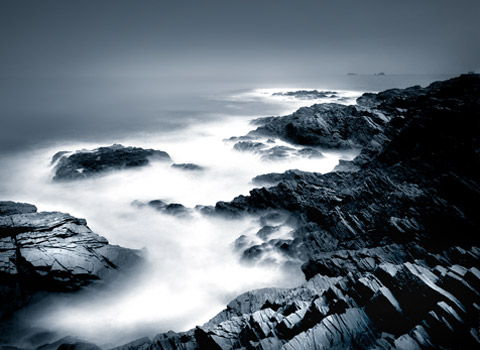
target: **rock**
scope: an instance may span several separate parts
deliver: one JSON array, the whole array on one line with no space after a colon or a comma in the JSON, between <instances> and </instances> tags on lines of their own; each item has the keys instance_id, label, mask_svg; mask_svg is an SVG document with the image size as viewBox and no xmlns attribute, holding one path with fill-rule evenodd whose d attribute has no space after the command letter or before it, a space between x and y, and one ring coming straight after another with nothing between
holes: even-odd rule
<instances>
[{"instance_id":1,"label":"rock","mask_svg":"<svg viewBox=\"0 0 480 350\"><path fill-rule=\"evenodd\" d=\"M250 132L247 136L252 137L277 137L289 143L306 146L315 146L324 148L345 149L352 149L364 147L376 134L382 133L390 118L381 113L357 106L348 106L332 103L326 104L317 104L310 107L303 107L290 115L282 117L259 118L256 124L260 126L255 130Z\"/></svg>"},{"instance_id":2,"label":"rock","mask_svg":"<svg viewBox=\"0 0 480 350\"><path fill-rule=\"evenodd\" d=\"M258 298L262 293L240 297L218 316L195 332L191 344L205 343L220 348L260 347L264 343L287 349L298 349L318 347L359 348L373 347L384 348L476 348L480 341L475 328L478 323L480 250L474 237L478 237L480 225L477 214L470 204L480 201L480 185L478 177L480 166L480 126L475 117L480 109L480 75L469 75L421 88L395 89L376 94L366 94L359 98L360 110L381 119L375 132L364 137L362 153L351 162L343 162L341 171L324 174L289 171L283 174L268 174L256 177L254 182L269 184L273 187L253 189L248 196L239 196L231 202L218 202L213 211L230 215L254 214L261 215L273 210L290 213L298 220L299 226L293 233L294 239L277 245L274 239L252 247L244 237L238 247L251 260L261 261L263 252L272 250L305 261L302 269L309 280L306 284L290 290L269 291L273 296ZM261 121L274 136L282 135L284 129L277 127L293 121L291 115L284 119L268 118ZM314 108L297 113L296 125L304 125L317 110L337 111L342 117L345 110L337 107ZM289 318L292 303L309 302L307 311L297 306ZM319 133L311 142L324 139L324 134Z\"/></svg>"},{"instance_id":3,"label":"rock","mask_svg":"<svg viewBox=\"0 0 480 350\"><path fill-rule=\"evenodd\" d=\"M480 201L480 125L477 118L480 107L480 75L464 75L447 81L434 83L426 88L393 89L377 94L365 94L358 100L361 106L315 105L284 117L262 119L255 133L288 139L292 142L330 147L362 147L362 151L353 161L342 164L342 170L325 174L290 171L283 174L267 174L257 178L274 186L253 189L248 196L240 196L229 202L219 202L213 207L198 208L210 215L241 216L246 213L257 215L262 226L282 224L283 218L296 221L297 227L289 240L267 240L260 245L250 246L247 238L239 238L235 244L252 260L262 261L263 252L275 252L287 258L303 262L302 269L307 279L302 285L291 289L267 288L247 292L232 300L224 310L204 325L182 333L165 332L131 349L330 349L418 349L471 349L479 347L478 316L480 301L480 251L477 238L480 232L480 221L475 204Z\"/></svg>"},{"instance_id":4,"label":"rock","mask_svg":"<svg viewBox=\"0 0 480 350\"><path fill-rule=\"evenodd\" d=\"M163 161L170 162L171 160L168 154L162 151L150 149L144 149L136 147L127 147L117 144L107 147L102 147L92 150L85 150L77 151L69 155L63 152L59 152L53 156L52 163L55 163L53 180L58 181L78 180L110 171L144 166L148 165L151 161Z\"/></svg>"},{"instance_id":5,"label":"rock","mask_svg":"<svg viewBox=\"0 0 480 350\"><path fill-rule=\"evenodd\" d=\"M271 226L268 225L264 226L255 234L264 241L267 240L270 235L274 233L279 231L280 227L278 226Z\"/></svg>"},{"instance_id":6,"label":"rock","mask_svg":"<svg viewBox=\"0 0 480 350\"><path fill-rule=\"evenodd\" d=\"M204 169L205 168L196 164L190 163L181 163L179 164L175 163L170 166L173 168L188 171L203 171Z\"/></svg>"},{"instance_id":7,"label":"rock","mask_svg":"<svg viewBox=\"0 0 480 350\"><path fill-rule=\"evenodd\" d=\"M35 213L38 209L33 205L25 203L18 203L10 201L0 201L0 216L7 216L16 214L20 214Z\"/></svg>"},{"instance_id":8,"label":"rock","mask_svg":"<svg viewBox=\"0 0 480 350\"><path fill-rule=\"evenodd\" d=\"M50 164L52 165L56 163L62 156L72 152L66 151L60 151L58 152L52 156L51 162Z\"/></svg>"},{"instance_id":9,"label":"rock","mask_svg":"<svg viewBox=\"0 0 480 350\"><path fill-rule=\"evenodd\" d=\"M76 218L64 213L54 212L37 212L34 206L21 203L5 202L0 202L0 207L8 205L12 214L0 216L0 273L2 277L0 297L2 301L1 317L28 302L30 296L39 291L75 291L92 282L104 279L110 274L139 261L141 255L136 251L108 244L106 239L94 233L89 229L85 220Z\"/></svg>"},{"instance_id":10,"label":"rock","mask_svg":"<svg viewBox=\"0 0 480 350\"><path fill-rule=\"evenodd\" d=\"M177 203L172 203L168 204L161 200L153 200L147 203L143 203L138 201L135 201L131 204L140 208L147 205L152 208L156 210L165 214L172 215L180 217L187 217L191 215L193 211L189 208L187 208L181 204Z\"/></svg>"},{"instance_id":11,"label":"rock","mask_svg":"<svg viewBox=\"0 0 480 350\"><path fill-rule=\"evenodd\" d=\"M238 151L258 151L266 148L267 146L264 144L260 142L244 141L240 141L235 144L233 148Z\"/></svg>"},{"instance_id":12,"label":"rock","mask_svg":"<svg viewBox=\"0 0 480 350\"><path fill-rule=\"evenodd\" d=\"M307 90L297 90L299 91L280 92L274 93L271 95L276 96L280 96L293 97L297 99L304 100L316 99L325 98L332 98L336 97L337 92L333 91L329 91Z\"/></svg>"},{"instance_id":13,"label":"rock","mask_svg":"<svg viewBox=\"0 0 480 350\"><path fill-rule=\"evenodd\" d=\"M67 336L53 343L41 346L36 350L101 350L101 348L96 345L91 343L85 342L75 337Z\"/></svg>"},{"instance_id":14,"label":"rock","mask_svg":"<svg viewBox=\"0 0 480 350\"><path fill-rule=\"evenodd\" d=\"M286 146L280 145L271 145L276 143L270 139L270 143L267 139L266 144L261 142L247 141L241 141L236 143L233 148L238 151L245 152L250 152L261 155L261 159L264 161L277 161L292 157L322 158L323 156L320 150L312 147L305 147L298 149Z\"/></svg>"}]
</instances>

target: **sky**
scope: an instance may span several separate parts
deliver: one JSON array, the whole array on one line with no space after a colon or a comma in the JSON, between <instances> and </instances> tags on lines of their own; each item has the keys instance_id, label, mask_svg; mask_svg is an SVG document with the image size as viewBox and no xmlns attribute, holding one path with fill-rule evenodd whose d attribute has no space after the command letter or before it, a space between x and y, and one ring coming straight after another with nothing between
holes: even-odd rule
<instances>
[{"instance_id":1,"label":"sky","mask_svg":"<svg viewBox=\"0 0 480 350\"><path fill-rule=\"evenodd\" d=\"M369 75L380 72L393 76L397 74L457 74L480 70L480 1L476 0L362 0L313 1L257 0L228 1L212 0L193 1L177 0L0 0L0 154L62 137L69 139L87 137L97 139L99 135L134 132L151 128L153 122L161 122L157 127L166 128L180 125L193 113L213 114L213 107L202 112L191 96L185 95L188 88L206 94L209 88L226 85L244 88L267 87L272 83L279 85L308 81L314 85L326 81L326 75L346 76L348 72Z\"/></svg>"},{"instance_id":2,"label":"sky","mask_svg":"<svg viewBox=\"0 0 480 350\"><path fill-rule=\"evenodd\" d=\"M270 0L258 1L113 0L51 1L1 0L0 5L0 75L36 77L118 75L131 76L154 75L180 78L187 76L247 75L265 77L281 74L309 74L313 71L322 73L343 74L353 72L369 74L380 71L395 73L431 74L442 73L453 74L480 69L480 25L478 21L480 2L476 0L418 0L392 1L382 0L348 1Z\"/></svg>"}]
</instances>

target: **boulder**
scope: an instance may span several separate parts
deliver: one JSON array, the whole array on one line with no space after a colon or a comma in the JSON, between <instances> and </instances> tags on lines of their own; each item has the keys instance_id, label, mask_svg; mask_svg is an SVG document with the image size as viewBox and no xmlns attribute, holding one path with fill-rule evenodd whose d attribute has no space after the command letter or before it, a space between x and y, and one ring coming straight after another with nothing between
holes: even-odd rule
<instances>
[{"instance_id":1,"label":"boulder","mask_svg":"<svg viewBox=\"0 0 480 350\"><path fill-rule=\"evenodd\" d=\"M156 161L171 162L170 156L165 152L152 149L146 149L135 147L126 147L119 144L115 144L107 147L102 147L92 150L80 150L73 153L60 152L54 155L52 159L52 164L54 164L54 175L53 180L58 181L65 181L81 179L111 171L146 166L152 161Z\"/></svg>"}]
</instances>

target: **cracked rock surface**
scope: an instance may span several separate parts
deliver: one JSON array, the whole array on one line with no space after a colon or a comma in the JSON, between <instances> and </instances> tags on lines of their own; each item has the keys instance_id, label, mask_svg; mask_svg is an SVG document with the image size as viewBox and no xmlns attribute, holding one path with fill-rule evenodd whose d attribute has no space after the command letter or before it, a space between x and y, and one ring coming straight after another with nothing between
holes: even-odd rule
<instances>
[{"instance_id":1,"label":"cracked rock surface","mask_svg":"<svg viewBox=\"0 0 480 350\"><path fill-rule=\"evenodd\" d=\"M91 231L85 220L76 218L68 214L57 212L38 212L34 206L29 204L9 202L0 202L0 271L1 281L0 286L1 312L6 314L24 305L32 294L38 291L74 291L94 281L103 279L111 272L115 271L119 268L133 265L140 257L137 252L123 247L108 244L107 240Z\"/></svg>"}]
</instances>

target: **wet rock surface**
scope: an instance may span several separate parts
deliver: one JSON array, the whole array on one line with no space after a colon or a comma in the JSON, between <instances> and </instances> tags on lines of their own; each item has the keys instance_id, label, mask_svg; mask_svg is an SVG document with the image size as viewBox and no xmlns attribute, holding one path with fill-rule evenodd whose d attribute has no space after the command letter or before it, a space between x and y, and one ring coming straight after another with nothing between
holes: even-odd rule
<instances>
[{"instance_id":1,"label":"wet rock surface","mask_svg":"<svg viewBox=\"0 0 480 350\"><path fill-rule=\"evenodd\" d=\"M107 147L102 147L92 150L82 150L71 153L64 151L56 153L52 158L52 164L54 164L54 175L53 179L56 181L65 181L83 179L94 175L98 175L110 171L146 166L152 161L160 161L171 162L170 156L165 152L152 149L146 149L135 147L126 147L119 144L115 144Z\"/></svg>"},{"instance_id":2,"label":"wet rock surface","mask_svg":"<svg viewBox=\"0 0 480 350\"><path fill-rule=\"evenodd\" d=\"M299 223L291 238L279 246L271 242L269 249L276 249L287 257L304 261L302 268L308 281L299 287L288 289L269 288L248 292L234 299L225 310L204 325L183 333L163 332L150 341L143 340L141 345L129 347L136 349L287 349L471 349L479 347L480 259L478 240L480 224L475 204L480 201L480 122L480 75L469 75L419 88L386 91L377 95L367 94L358 99L362 106L351 109L369 116L385 116L374 133L359 131L361 135L367 135L361 154L351 162L342 162L335 173L321 174L290 171L283 174L268 174L256 178L273 186L251 190L250 196L239 196L231 202L219 202L214 208L203 207L204 213L231 216L252 213L262 215L266 228L258 234L266 239L277 229L269 219L288 212ZM249 247L245 238L240 236L235 245L249 253L255 248L255 259L265 249L265 245ZM315 113L323 108L315 107L300 113ZM282 126L292 117L288 116L274 124ZM335 107L326 106L327 111L339 110Z\"/></svg>"},{"instance_id":3,"label":"wet rock surface","mask_svg":"<svg viewBox=\"0 0 480 350\"><path fill-rule=\"evenodd\" d=\"M9 202L0 202L0 297L1 301L0 318L26 304L34 293L42 291L60 292L77 290L95 281L99 281L121 268L125 268L133 265L140 260L139 252L113 245L109 245L106 239L94 233L89 229L85 220L76 218L68 214L56 212L36 212L36 208L29 204ZM5 211L6 206L9 210Z\"/></svg>"}]
</instances>

